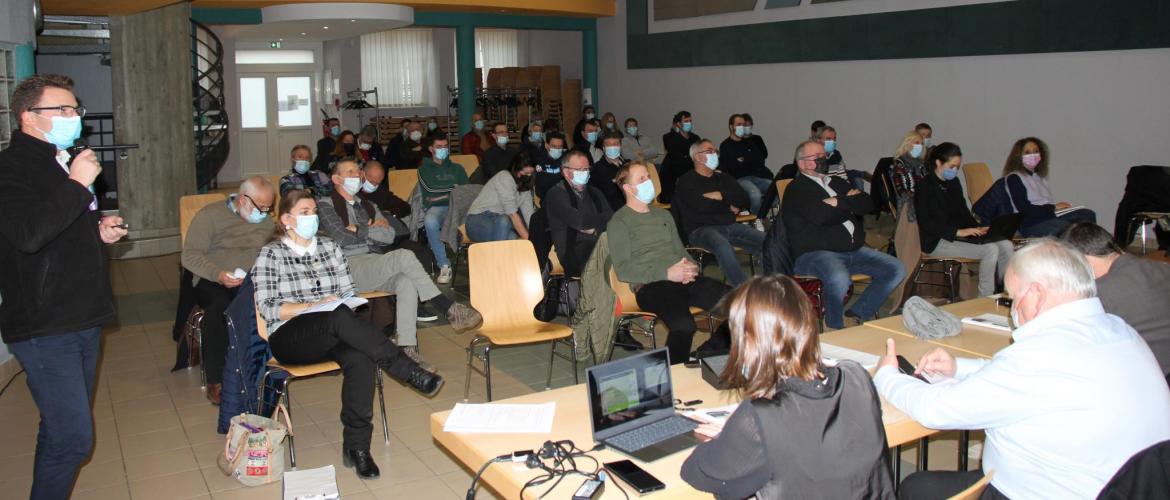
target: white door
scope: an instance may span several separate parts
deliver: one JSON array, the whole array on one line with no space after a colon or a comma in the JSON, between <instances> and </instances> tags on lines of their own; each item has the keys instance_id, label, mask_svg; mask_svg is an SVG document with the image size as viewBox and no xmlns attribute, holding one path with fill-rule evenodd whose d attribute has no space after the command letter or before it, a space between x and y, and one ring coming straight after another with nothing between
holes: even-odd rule
<instances>
[{"instance_id":1,"label":"white door","mask_svg":"<svg viewBox=\"0 0 1170 500\"><path fill-rule=\"evenodd\" d=\"M239 76L239 94L241 102L240 119L241 130L239 147L242 170L245 176L260 175L283 175L289 168L290 151L295 145L306 144L315 150L315 144L309 144L313 137L313 111L315 107L312 95L312 73L250 73Z\"/></svg>"}]
</instances>

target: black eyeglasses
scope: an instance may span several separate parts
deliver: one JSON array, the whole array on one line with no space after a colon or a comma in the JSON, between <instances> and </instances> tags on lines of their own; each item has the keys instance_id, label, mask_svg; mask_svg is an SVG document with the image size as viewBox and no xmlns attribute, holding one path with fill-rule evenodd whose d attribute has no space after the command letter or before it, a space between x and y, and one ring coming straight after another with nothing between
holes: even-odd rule
<instances>
[{"instance_id":1,"label":"black eyeglasses","mask_svg":"<svg viewBox=\"0 0 1170 500\"><path fill-rule=\"evenodd\" d=\"M59 105L61 106L45 107L39 107L29 108L29 111L48 111L53 110L59 112L61 116L71 117L72 116L84 117L86 113L86 107L79 105L80 106Z\"/></svg>"},{"instance_id":2,"label":"black eyeglasses","mask_svg":"<svg viewBox=\"0 0 1170 500\"><path fill-rule=\"evenodd\" d=\"M246 199L258 210L263 214L268 215L271 211L273 207L262 207L257 203L250 196L243 194L241 196Z\"/></svg>"}]
</instances>

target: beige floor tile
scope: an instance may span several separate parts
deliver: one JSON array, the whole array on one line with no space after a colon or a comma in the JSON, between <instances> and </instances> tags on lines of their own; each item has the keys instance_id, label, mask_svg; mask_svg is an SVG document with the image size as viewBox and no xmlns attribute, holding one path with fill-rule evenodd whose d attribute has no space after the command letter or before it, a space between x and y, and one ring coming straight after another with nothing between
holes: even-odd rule
<instances>
[{"instance_id":1,"label":"beige floor tile","mask_svg":"<svg viewBox=\"0 0 1170 500\"><path fill-rule=\"evenodd\" d=\"M123 416L117 420L117 431L120 438L169 429L179 430L181 423L177 413L172 409L162 411L137 413Z\"/></svg>"},{"instance_id":2,"label":"beige floor tile","mask_svg":"<svg viewBox=\"0 0 1170 500\"><path fill-rule=\"evenodd\" d=\"M397 430L392 430L392 433L412 451L416 451L428 449L436 447L436 444L431 437L429 424L424 426L408 427L401 428Z\"/></svg>"},{"instance_id":3,"label":"beige floor tile","mask_svg":"<svg viewBox=\"0 0 1170 500\"><path fill-rule=\"evenodd\" d=\"M280 482L260 486L235 489L224 491L212 492L211 497L215 500L244 500L267 499L276 499L281 498L282 490Z\"/></svg>"},{"instance_id":4,"label":"beige floor tile","mask_svg":"<svg viewBox=\"0 0 1170 500\"><path fill-rule=\"evenodd\" d=\"M136 500L151 500L155 499L164 500L186 499L205 495L209 493L200 470L191 470L174 474L159 476L139 481L130 481L131 496Z\"/></svg>"},{"instance_id":5,"label":"beige floor tile","mask_svg":"<svg viewBox=\"0 0 1170 500\"><path fill-rule=\"evenodd\" d=\"M124 465L122 461L106 461L108 462L96 463L91 462L82 467L74 489L77 491L81 491L123 484L127 481L125 473Z\"/></svg>"},{"instance_id":6,"label":"beige floor tile","mask_svg":"<svg viewBox=\"0 0 1170 500\"><path fill-rule=\"evenodd\" d=\"M370 490L436 476L414 453L404 451L387 455L374 456L381 469L381 476L373 480L367 480L366 484Z\"/></svg>"},{"instance_id":7,"label":"beige floor tile","mask_svg":"<svg viewBox=\"0 0 1170 500\"><path fill-rule=\"evenodd\" d=\"M0 481L17 478L23 476L31 476L33 473L33 465L34 459L33 455L27 454L20 455L0 457Z\"/></svg>"},{"instance_id":8,"label":"beige floor tile","mask_svg":"<svg viewBox=\"0 0 1170 500\"><path fill-rule=\"evenodd\" d=\"M130 415L168 410L173 410L174 406L172 402L169 394L161 394L130 400L120 401L113 403L113 410L116 418Z\"/></svg>"},{"instance_id":9,"label":"beige floor tile","mask_svg":"<svg viewBox=\"0 0 1170 500\"><path fill-rule=\"evenodd\" d=\"M212 467L216 465L218 457L224 453L224 441L217 442L209 442L192 446L191 448L195 456L196 460L201 468Z\"/></svg>"},{"instance_id":10,"label":"beige floor tile","mask_svg":"<svg viewBox=\"0 0 1170 500\"><path fill-rule=\"evenodd\" d=\"M384 500L396 500L409 498L435 500L455 500L463 497L452 492L439 477L429 477L405 482L388 487L374 489L370 491L376 498Z\"/></svg>"},{"instance_id":11,"label":"beige floor tile","mask_svg":"<svg viewBox=\"0 0 1170 500\"><path fill-rule=\"evenodd\" d=\"M459 470L464 467L457 459L440 446L435 448L417 451L415 454L419 459L423 463L437 475Z\"/></svg>"},{"instance_id":12,"label":"beige floor tile","mask_svg":"<svg viewBox=\"0 0 1170 500\"><path fill-rule=\"evenodd\" d=\"M390 430L395 431L403 429L425 426L429 425L429 419L433 409L428 406L414 406L403 408L388 408L388 415Z\"/></svg>"},{"instance_id":13,"label":"beige floor tile","mask_svg":"<svg viewBox=\"0 0 1170 500\"><path fill-rule=\"evenodd\" d=\"M11 492L15 498L26 498L31 491L32 479L32 475L27 476L19 476L4 480L0 480L0 491L6 492Z\"/></svg>"},{"instance_id":14,"label":"beige floor tile","mask_svg":"<svg viewBox=\"0 0 1170 500\"><path fill-rule=\"evenodd\" d=\"M150 432L132 436L121 436L122 453L127 458L189 447L185 434L181 429L168 429L159 431Z\"/></svg>"},{"instance_id":15,"label":"beige floor tile","mask_svg":"<svg viewBox=\"0 0 1170 500\"><path fill-rule=\"evenodd\" d=\"M199 468L194 456L193 450L189 448L183 448L159 453L130 457L125 460L125 467L129 481L137 481L191 470L195 470Z\"/></svg>"},{"instance_id":16,"label":"beige floor tile","mask_svg":"<svg viewBox=\"0 0 1170 500\"><path fill-rule=\"evenodd\" d=\"M448 473L438 476L459 498L464 498L466 492L470 485L472 478L472 472L462 469L461 470ZM475 493L476 500L500 500L503 498L489 487L480 483Z\"/></svg>"},{"instance_id":17,"label":"beige floor tile","mask_svg":"<svg viewBox=\"0 0 1170 500\"><path fill-rule=\"evenodd\" d=\"M71 498L73 500L129 500L130 496L128 483L124 483L82 491L75 490Z\"/></svg>"},{"instance_id":18,"label":"beige floor tile","mask_svg":"<svg viewBox=\"0 0 1170 500\"><path fill-rule=\"evenodd\" d=\"M200 471L209 490L214 497L217 492L246 488L248 488L233 477L224 474L219 467L214 465L202 467Z\"/></svg>"}]
</instances>

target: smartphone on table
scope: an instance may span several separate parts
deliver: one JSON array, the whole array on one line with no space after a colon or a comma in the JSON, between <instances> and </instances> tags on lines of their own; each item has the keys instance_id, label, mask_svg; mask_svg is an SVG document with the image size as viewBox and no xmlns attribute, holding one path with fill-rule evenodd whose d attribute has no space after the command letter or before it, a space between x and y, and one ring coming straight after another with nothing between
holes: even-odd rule
<instances>
[{"instance_id":1,"label":"smartphone on table","mask_svg":"<svg viewBox=\"0 0 1170 500\"><path fill-rule=\"evenodd\" d=\"M666 486L659 480L637 465L630 460L621 460L614 462L609 462L604 464L605 468L636 490L640 494L661 490Z\"/></svg>"}]
</instances>

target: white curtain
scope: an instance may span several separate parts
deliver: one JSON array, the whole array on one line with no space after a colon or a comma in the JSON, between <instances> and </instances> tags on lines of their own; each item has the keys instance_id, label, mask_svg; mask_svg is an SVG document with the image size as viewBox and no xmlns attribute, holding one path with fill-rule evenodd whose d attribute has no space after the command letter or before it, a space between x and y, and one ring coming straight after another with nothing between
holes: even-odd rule
<instances>
[{"instance_id":1,"label":"white curtain","mask_svg":"<svg viewBox=\"0 0 1170 500\"><path fill-rule=\"evenodd\" d=\"M516 30L480 29L475 29L476 49L476 67L483 68L482 75L485 87L488 73L491 68L514 67L518 65L518 36Z\"/></svg>"},{"instance_id":2,"label":"white curtain","mask_svg":"<svg viewBox=\"0 0 1170 500\"><path fill-rule=\"evenodd\" d=\"M409 107L414 106L429 106L436 100L431 87L436 77L432 31L428 29L397 29L390 31L361 35L361 46L362 88L368 90L377 87L381 106Z\"/></svg>"}]
</instances>

